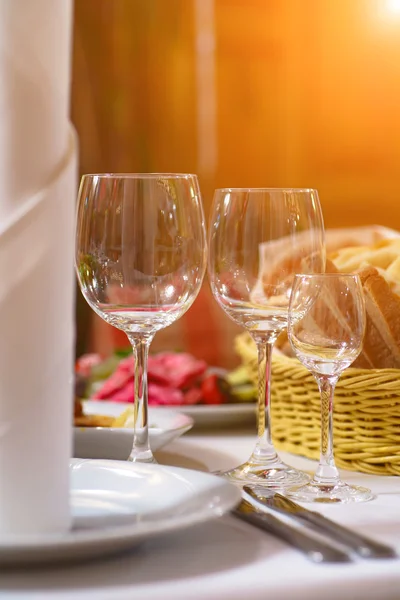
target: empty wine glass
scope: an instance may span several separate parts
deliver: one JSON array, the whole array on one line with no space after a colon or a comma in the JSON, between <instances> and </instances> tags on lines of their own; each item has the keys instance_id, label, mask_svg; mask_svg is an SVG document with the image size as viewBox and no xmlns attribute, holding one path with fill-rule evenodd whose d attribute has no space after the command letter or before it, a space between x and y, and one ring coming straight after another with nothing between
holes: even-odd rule
<instances>
[{"instance_id":1,"label":"empty wine glass","mask_svg":"<svg viewBox=\"0 0 400 600\"><path fill-rule=\"evenodd\" d=\"M178 174L101 174L97 175L85 175L82 179L79 192L76 231L76 270L83 295L93 310L108 323L124 331L132 344L134 363L134 429L133 447L129 460L141 462L155 462L149 445L147 395L147 361L150 344L156 332L177 320L189 309L200 289L206 267L206 247L205 226L199 186L196 175Z\"/></svg>"},{"instance_id":2,"label":"empty wine glass","mask_svg":"<svg viewBox=\"0 0 400 600\"><path fill-rule=\"evenodd\" d=\"M306 485L287 490L288 495L302 502L314 502L341 503L366 501L374 498L369 489L349 485L341 481L334 459L333 436L333 403L335 386L343 370L350 366L361 352L365 327L365 310L362 286L358 275L333 273L321 275L296 275L290 303L288 333L289 339L295 354L300 361L315 376L321 395L321 453L319 465L311 482Z\"/></svg>"},{"instance_id":3,"label":"empty wine glass","mask_svg":"<svg viewBox=\"0 0 400 600\"><path fill-rule=\"evenodd\" d=\"M208 273L212 291L217 302L232 320L247 330L256 342L258 353L258 439L253 452L248 461L226 473L226 477L238 483L280 488L309 480L308 475L286 465L277 454L272 442L270 422L271 354L277 336L287 328L289 302L294 276L297 272L323 272L325 265L325 240L322 214L317 192L309 189L281 189L245 188L241 189L220 189L215 192L210 224Z\"/></svg>"}]
</instances>

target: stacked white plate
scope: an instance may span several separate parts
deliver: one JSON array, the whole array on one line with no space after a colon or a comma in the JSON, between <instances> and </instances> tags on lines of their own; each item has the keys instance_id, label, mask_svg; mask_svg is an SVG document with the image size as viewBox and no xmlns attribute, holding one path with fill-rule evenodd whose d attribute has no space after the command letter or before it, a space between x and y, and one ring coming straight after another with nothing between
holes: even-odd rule
<instances>
[{"instance_id":1,"label":"stacked white plate","mask_svg":"<svg viewBox=\"0 0 400 600\"><path fill-rule=\"evenodd\" d=\"M71 503L74 525L72 530L66 535L20 537L1 538L0 543L0 565L19 565L89 559L132 549L141 542L157 535L162 535L218 517L235 506L240 500L240 490L223 479L206 473L154 464L142 464L118 461L72 459L71 464Z\"/></svg>"}]
</instances>

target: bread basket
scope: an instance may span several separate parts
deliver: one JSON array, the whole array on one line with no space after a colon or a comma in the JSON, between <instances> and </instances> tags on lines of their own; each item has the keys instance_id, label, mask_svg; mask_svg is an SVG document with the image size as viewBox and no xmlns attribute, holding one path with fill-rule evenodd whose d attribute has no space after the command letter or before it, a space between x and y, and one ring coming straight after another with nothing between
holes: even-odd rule
<instances>
[{"instance_id":1,"label":"bread basket","mask_svg":"<svg viewBox=\"0 0 400 600\"><path fill-rule=\"evenodd\" d=\"M342 375L336 387L334 407L334 443L336 465L342 468L378 475L400 475L400 369L370 369L348 368ZM320 397L317 385L313 376L297 359L288 357L280 353L274 353L272 362L271 410L272 414L272 435L277 448L317 460L320 452ZM238 336L235 340L235 348L247 368L250 379L257 384L257 353L255 345L249 334L245 333Z\"/></svg>"}]
</instances>

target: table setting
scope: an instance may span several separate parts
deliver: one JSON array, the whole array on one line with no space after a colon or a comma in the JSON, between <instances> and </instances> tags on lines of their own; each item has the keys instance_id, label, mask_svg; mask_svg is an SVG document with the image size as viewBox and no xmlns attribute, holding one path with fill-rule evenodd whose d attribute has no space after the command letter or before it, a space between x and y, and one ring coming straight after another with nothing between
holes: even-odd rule
<instances>
[{"instance_id":1,"label":"table setting","mask_svg":"<svg viewBox=\"0 0 400 600\"><path fill-rule=\"evenodd\" d=\"M380 559L360 559L355 554L351 563L316 564L280 539L227 514L221 518L179 531L160 535L131 550L103 560L83 561L76 564L13 570L3 569L0 577L1 589L5 597L28 598L141 598L222 598L226 597L243 598L250 588L255 598L264 598L267 591L272 598L315 598L339 594L344 598L396 598L398 591L398 560ZM400 493L399 478L372 476L346 471L343 479L356 485L369 486L378 497L372 502L318 508L319 512L359 533L368 535L399 550L400 523L397 510ZM210 470L217 469L228 470L250 453L253 445L254 430L227 430L225 434L200 434L190 433L155 454L159 463L180 465L184 468ZM297 468L311 471L316 467L312 461L282 452L283 459Z\"/></svg>"},{"instance_id":2,"label":"table setting","mask_svg":"<svg viewBox=\"0 0 400 600\"><path fill-rule=\"evenodd\" d=\"M361 355L367 323L361 276L332 269L325 274L326 248L321 207L316 190L227 189L215 191L214 205L207 237L196 176L175 174L105 175L84 176L79 190L76 224L76 271L83 294L95 312L127 333L134 352L118 361L100 386L94 385L96 400L76 398L75 457L69 461L72 528L66 532L5 538L0 545L1 586L12 597L66 597L78 592L81 597L207 598L240 597L250 586L256 598L264 596L266 588L278 597L314 598L333 581L343 597L395 596L398 573L397 504L400 488L397 478L339 471L335 465L333 415L335 385L344 371ZM172 356L149 355L148 348L156 332L189 309L206 271L207 245L211 289L222 309L245 328L256 344L257 422L228 423L225 427L208 427L185 414L185 406L149 406L149 398L157 398L154 381L169 387L162 365L175 368L170 381L191 397ZM276 450L273 441L272 359L274 343L283 332L300 364L312 374L320 390L320 463ZM118 456L105 437L85 447L79 444L78 433L125 437L124 452ZM193 371L205 381L211 374L187 357ZM99 417L111 419L107 424L89 421ZM190 231L198 231L194 238L185 231L191 219ZM289 560L292 577L284 577ZM152 562L158 555L159 567Z\"/></svg>"},{"instance_id":3,"label":"table setting","mask_svg":"<svg viewBox=\"0 0 400 600\"><path fill-rule=\"evenodd\" d=\"M197 175L184 173L99 173L82 175L76 201L77 139L69 120L71 3L41 0L41 11L33 3L21 12L10 3L1 3L1 15L7 35L1 48L1 72L8 92L0 109L8 128L0 127L1 186L0 264L4 286L0 299L4 326L0 342L0 484L0 593L6 598L191 600L280 598L397 598L400 583L399 440L400 331L395 317L400 306L400 245L398 233L378 227L325 231L322 200L313 188L225 187L216 190L207 224ZM203 285L209 285L222 318L228 317L243 331L233 341L241 364L230 372L184 352L151 353L154 336L189 312ZM132 349L106 359L92 355L80 356L74 365L74 275L83 296L96 316L126 334ZM34 23L43 35L25 37ZM26 111L25 97L32 95L32 112Z\"/></svg>"}]
</instances>

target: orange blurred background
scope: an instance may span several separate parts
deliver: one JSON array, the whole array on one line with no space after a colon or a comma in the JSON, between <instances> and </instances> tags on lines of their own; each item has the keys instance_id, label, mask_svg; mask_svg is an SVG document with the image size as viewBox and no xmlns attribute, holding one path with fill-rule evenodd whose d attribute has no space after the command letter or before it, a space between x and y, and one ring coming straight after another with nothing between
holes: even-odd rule
<instances>
[{"instance_id":1,"label":"orange blurred background","mask_svg":"<svg viewBox=\"0 0 400 600\"><path fill-rule=\"evenodd\" d=\"M216 186L314 187L319 190L327 227L380 223L400 230L400 0L75 0L72 118L80 138L80 172L197 172L207 214ZM157 334L151 349L185 349L215 365L232 366L237 363L231 343L238 330L213 301L206 282L192 309L176 324ZM93 314L78 292L77 320L78 324L77 353L95 349L106 355L126 341L124 335L111 329Z\"/></svg>"}]
</instances>

